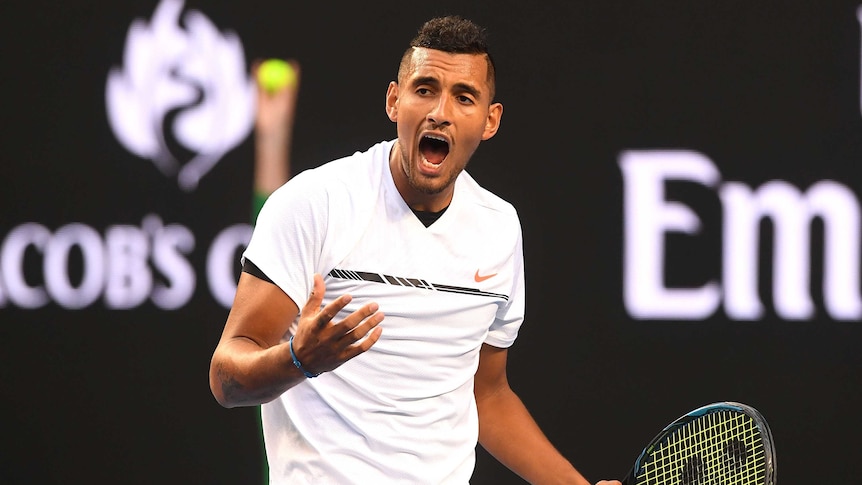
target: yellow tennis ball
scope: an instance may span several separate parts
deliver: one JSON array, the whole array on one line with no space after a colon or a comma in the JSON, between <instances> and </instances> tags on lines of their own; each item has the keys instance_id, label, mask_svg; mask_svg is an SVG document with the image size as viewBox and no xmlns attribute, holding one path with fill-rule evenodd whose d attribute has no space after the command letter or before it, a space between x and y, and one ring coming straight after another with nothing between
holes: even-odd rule
<instances>
[{"instance_id":1,"label":"yellow tennis ball","mask_svg":"<svg viewBox=\"0 0 862 485\"><path fill-rule=\"evenodd\" d=\"M280 59L269 59L260 64L257 74L257 79L260 85L266 90L271 93L278 91L296 83L296 75L295 71L291 65L285 61Z\"/></svg>"}]
</instances>

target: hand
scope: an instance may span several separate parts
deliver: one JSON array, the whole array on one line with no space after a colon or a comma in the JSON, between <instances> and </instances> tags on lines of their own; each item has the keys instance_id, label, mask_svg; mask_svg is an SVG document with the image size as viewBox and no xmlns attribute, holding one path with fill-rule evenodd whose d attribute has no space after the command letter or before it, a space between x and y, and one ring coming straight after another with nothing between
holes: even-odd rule
<instances>
[{"instance_id":1,"label":"hand","mask_svg":"<svg viewBox=\"0 0 862 485\"><path fill-rule=\"evenodd\" d=\"M602 480L598 482L594 485L621 485L623 484L619 481L615 480Z\"/></svg>"},{"instance_id":2,"label":"hand","mask_svg":"<svg viewBox=\"0 0 862 485\"><path fill-rule=\"evenodd\" d=\"M315 273L312 293L302 310L294 340L294 352L304 368L315 374L333 370L348 360L366 351L379 340L382 330L378 325L384 318L384 314L378 311L378 304L373 302L366 304L338 322L331 321L353 298L349 295L343 295L321 309L322 300L325 293L325 288L322 276Z\"/></svg>"},{"instance_id":3,"label":"hand","mask_svg":"<svg viewBox=\"0 0 862 485\"><path fill-rule=\"evenodd\" d=\"M288 135L293 127L300 77L300 66L298 62L291 59L288 63L294 71L295 77L294 82L290 83L283 88L273 92L269 91L256 82L257 98L257 103L255 119L255 131L260 136L276 138L280 140ZM252 67L252 76L256 79L262 61L257 60Z\"/></svg>"}]
</instances>

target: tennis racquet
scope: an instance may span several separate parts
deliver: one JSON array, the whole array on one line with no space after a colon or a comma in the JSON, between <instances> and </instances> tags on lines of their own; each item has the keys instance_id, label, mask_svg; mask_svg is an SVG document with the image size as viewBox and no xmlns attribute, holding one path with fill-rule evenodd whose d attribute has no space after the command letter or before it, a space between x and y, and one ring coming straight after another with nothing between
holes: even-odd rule
<instances>
[{"instance_id":1,"label":"tennis racquet","mask_svg":"<svg viewBox=\"0 0 862 485\"><path fill-rule=\"evenodd\" d=\"M643 450L626 478L622 481L624 485L775 485L776 459L771 432L766 421L759 411L750 406L736 402L718 402L695 409L680 417L663 429Z\"/></svg>"}]
</instances>

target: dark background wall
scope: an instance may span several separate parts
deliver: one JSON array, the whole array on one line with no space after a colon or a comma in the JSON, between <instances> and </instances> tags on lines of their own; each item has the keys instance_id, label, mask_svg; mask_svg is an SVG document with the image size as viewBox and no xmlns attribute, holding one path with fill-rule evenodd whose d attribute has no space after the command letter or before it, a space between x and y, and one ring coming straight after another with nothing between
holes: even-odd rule
<instances>
[{"instance_id":1,"label":"dark background wall","mask_svg":"<svg viewBox=\"0 0 862 485\"><path fill-rule=\"evenodd\" d=\"M666 199L679 201L699 216L701 232L667 234L663 265L667 287L696 288L712 281L721 286L726 215L718 196L720 184L736 181L754 189L778 179L804 191L821 180L834 180L854 194L860 190L862 134L860 107L860 32L856 1L681 2L433 2L427 5L398 2L336 3L253 1L189 1L182 12L199 11L221 32L233 32L241 42L246 71L254 59L273 56L299 59L303 70L293 153L295 172L395 136L383 109L384 95L405 45L420 24L432 15L456 12L489 27L498 69L498 99L505 107L500 133L480 148L468 169L480 182L516 205L524 222L529 316L510 355L510 380L554 443L591 479L622 477L643 445L668 421L699 405L721 400L745 401L761 410L774 429L781 483L852 483L857 475L862 318L836 318L825 303L824 264L826 224L815 218L811 224L811 281L802 279L816 306L811 318L790 318L775 309L772 241L779 238L767 219L761 225L758 295L765 306L763 316L741 321L719 307L699 318L637 318L624 299L626 213L619 154L628 150L688 150L708 156L722 176L716 187L681 181L667 183ZM115 137L106 114L106 82L111 68L123 66L128 29L134 20L150 22L158 0L3 3L0 12L4 72L0 79L4 118L0 189L0 398L3 415L0 483L263 483L265 470L256 409L221 409L206 384L208 364L228 312L207 283L208 250L225 228L249 222L253 153L250 134L218 160L194 191L183 190L148 159L134 155ZM75 309L53 298L27 309L9 291L19 273L31 287L45 287L47 262L35 245L15 258L10 235L37 223L59 241L64 227L74 223L90 228L104 243L112 226L148 227L154 221L187 229L195 243L182 252L194 280L193 293L175 309L164 309L149 299L125 309L108 308L104 295ZM480 451L474 483L519 483L518 479ZM106 274L114 269L87 268L87 256L73 247L64 270L73 285L89 271ZM146 260L155 285L172 283L151 258ZM859 275L858 241L851 240L856 258L846 257L847 272ZM838 226L858 230L859 215L850 211Z\"/></svg>"}]
</instances>

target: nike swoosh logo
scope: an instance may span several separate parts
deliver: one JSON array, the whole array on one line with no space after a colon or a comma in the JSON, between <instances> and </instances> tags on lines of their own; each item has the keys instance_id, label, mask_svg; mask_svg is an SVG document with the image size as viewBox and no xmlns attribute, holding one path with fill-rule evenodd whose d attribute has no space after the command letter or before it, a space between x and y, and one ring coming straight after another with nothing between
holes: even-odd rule
<instances>
[{"instance_id":1,"label":"nike swoosh logo","mask_svg":"<svg viewBox=\"0 0 862 485\"><path fill-rule=\"evenodd\" d=\"M480 270L477 270L474 276L474 280L477 282L482 282L497 275L497 273L490 274L488 275L484 275L480 276L479 271Z\"/></svg>"}]
</instances>

